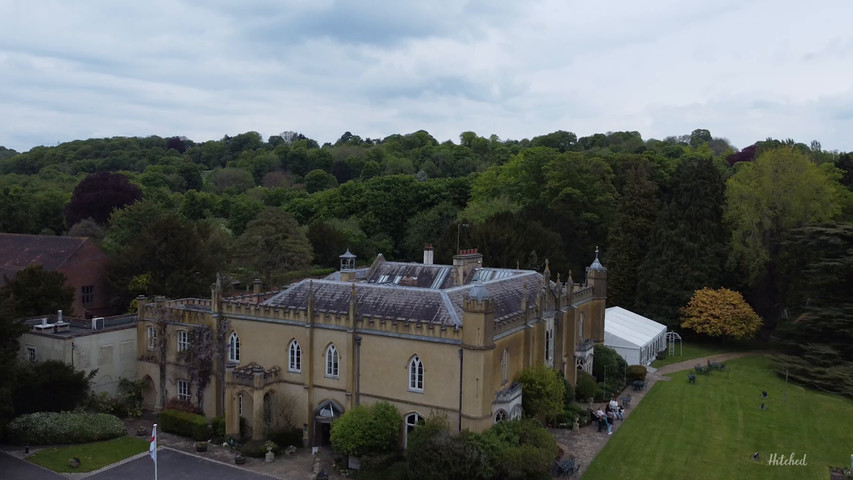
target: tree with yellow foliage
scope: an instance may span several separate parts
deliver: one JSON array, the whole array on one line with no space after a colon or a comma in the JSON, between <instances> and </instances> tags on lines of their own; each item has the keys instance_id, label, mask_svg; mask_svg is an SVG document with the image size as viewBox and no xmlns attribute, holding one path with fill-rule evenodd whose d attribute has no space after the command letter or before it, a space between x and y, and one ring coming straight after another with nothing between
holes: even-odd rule
<instances>
[{"instance_id":1,"label":"tree with yellow foliage","mask_svg":"<svg viewBox=\"0 0 853 480\"><path fill-rule=\"evenodd\" d=\"M681 317L681 326L709 336L718 337L723 336L738 339L752 338L762 326L762 320L745 300L740 293L725 288L711 289L706 287L695 292L689 303L680 309Z\"/></svg>"}]
</instances>

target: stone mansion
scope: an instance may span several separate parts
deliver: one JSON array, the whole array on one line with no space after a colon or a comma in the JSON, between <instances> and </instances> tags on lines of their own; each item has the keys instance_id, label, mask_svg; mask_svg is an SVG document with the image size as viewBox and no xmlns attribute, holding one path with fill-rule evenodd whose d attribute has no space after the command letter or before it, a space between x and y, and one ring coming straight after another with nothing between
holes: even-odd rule
<instances>
[{"instance_id":1,"label":"stone mansion","mask_svg":"<svg viewBox=\"0 0 853 480\"><path fill-rule=\"evenodd\" d=\"M453 428L481 431L499 421L520 416L523 391L515 381L523 368L541 363L559 370L571 384L575 384L578 370L591 371L594 344L603 342L607 271L595 256L582 284L552 278L547 263L543 273L530 270L490 268L482 264L483 256L475 250L460 250L450 265L433 264L433 250L426 248L423 263L390 262L380 254L368 268L355 268L355 256L348 252L341 256L341 269L322 280L303 280L277 292L261 293L258 282L254 294L224 299L219 284L213 285L210 299L139 300L137 378L145 379L145 408L160 409L170 397L196 401L196 382L179 352L188 349L192 330L205 325L224 349L204 390L203 410L207 416L226 415L226 434L237 436L242 422L254 438L260 438L284 418L292 425L303 428L308 445L328 444L330 421L357 405L388 401L402 413L407 432L433 411L443 412Z\"/></svg>"}]
</instances>

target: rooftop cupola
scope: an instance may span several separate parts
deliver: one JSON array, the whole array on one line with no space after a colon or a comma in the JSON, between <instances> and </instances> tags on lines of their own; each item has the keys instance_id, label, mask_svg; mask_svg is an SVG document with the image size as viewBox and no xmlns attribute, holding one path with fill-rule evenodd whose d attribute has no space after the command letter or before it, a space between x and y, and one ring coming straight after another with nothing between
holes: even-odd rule
<instances>
[{"instance_id":1,"label":"rooftop cupola","mask_svg":"<svg viewBox=\"0 0 853 480\"><path fill-rule=\"evenodd\" d=\"M353 281L355 278L355 264L356 256L347 249L345 253L339 256L340 260L340 279L343 281Z\"/></svg>"},{"instance_id":2,"label":"rooftop cupola","mask_svg":"<svg viewBox=\"0 0 853 480\"><path fill-rule=\"evenodd\" d=\"M590 266L586 268L586 282L588 286L593 287L593 293L594 297L602 298L606 297L606 288L607 270L601 263L599 259L599 249L596 247L594 260Z\"/></svg>"}]
</instances>

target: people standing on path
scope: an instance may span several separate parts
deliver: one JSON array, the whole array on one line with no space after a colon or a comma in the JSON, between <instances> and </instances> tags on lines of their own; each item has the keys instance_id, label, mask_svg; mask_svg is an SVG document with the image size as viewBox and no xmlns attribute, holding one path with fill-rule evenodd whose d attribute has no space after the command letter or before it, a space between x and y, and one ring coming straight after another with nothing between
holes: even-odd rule
<instances>
[{"instance_id":1,"label":"people standing on path","mask_svg":"<svg viewBox=\"0 0 853 480\"><path fill-rule=\"evenodd\" d=\"M595 415L598 421L598 432L601 432L607 428L608 428L607 420L605 412L599 407L595 412Z\"/></svg>"},{"instance_id":2,"label":"people standing on path","mask_svg":"<svg viewBox=\"0 0 853 480\"><path fill-rule=\"evenodd\" d=\"M623 409L616 399L615 394L611 399L609 403L610 410L613 411L615 419L624 420L624 416Z\"/></svg>"},{"instance_id":3,"label":"people standing on path","mask_svg":"<svg viewBox=\"0 0 853 480\"><path fill-rule=\"evenodd\" d=\"M612 435L612 428L614 423L615 417L615 415L612 409L608 407L606 412L607 430L608 435Z\"/></svg>"}]
</instances>

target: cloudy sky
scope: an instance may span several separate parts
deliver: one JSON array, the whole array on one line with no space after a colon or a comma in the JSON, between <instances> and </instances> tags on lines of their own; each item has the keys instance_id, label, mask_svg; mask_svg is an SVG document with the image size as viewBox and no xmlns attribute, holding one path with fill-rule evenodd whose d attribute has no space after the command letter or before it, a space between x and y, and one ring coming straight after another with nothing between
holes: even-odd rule
<instances>
[{"instance_id":1,"label":"cloudy sky","mask_svg":"<svg viewBox=\"0 0 853 480\"><path fill-rule=\"evenodd\" d=\"M198 142L255 130L266 137L287 130L299 131L321 143L335 141L344 131L373 138L425 129L440 141L457 140L463 130L508 139L526 138L566 129L579 135L636 129L645 139L685 134L702 127L742 148L767 137L821 142L824 149L853 151L853 1L837 0L605 1L545 0L433 0L428 2L307 0L209 0L81 1L3 0L0 9L0 145L20 151L76 139L117 136L182 135Z\"/></svg>"}]
</instances>

